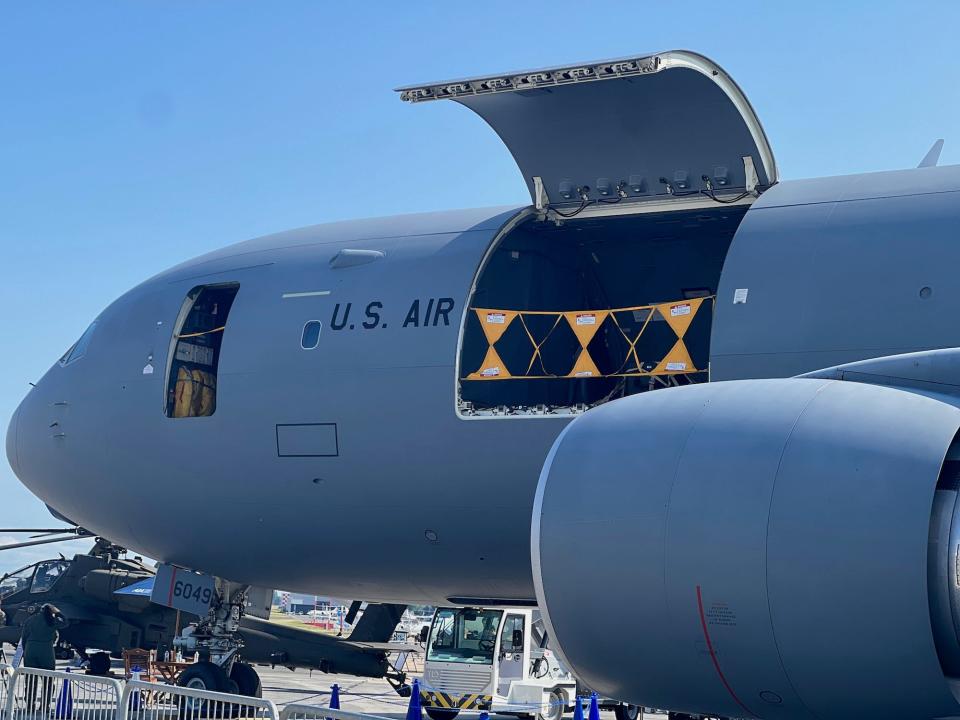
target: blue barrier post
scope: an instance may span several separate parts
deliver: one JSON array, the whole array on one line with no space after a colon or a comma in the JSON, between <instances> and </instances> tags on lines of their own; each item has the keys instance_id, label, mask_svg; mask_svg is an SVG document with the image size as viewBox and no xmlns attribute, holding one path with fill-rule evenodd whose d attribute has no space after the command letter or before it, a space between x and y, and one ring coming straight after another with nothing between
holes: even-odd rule
<instances>
[{"instance_id":1,"label":"blue barrier post","mask_svg":"<svg viewBox=\"0 0 960 720\"><path fill-rule=\"evenodd\" d=\"M598 696L595 692L591 694L590 700L590 704L588 720L600 720L598 701Z\"/></svg>"},{"instance_id":2,"label":"blue barrier post","mask_svg":"<svg viewBox=\"0 0 960 720\"><path fill-rule=\"evenodd\" d=\"M331 695L329 704L329 708L334 709L340 709L340 690L338 684L331 685Z\"/></svg>"},{"instance_id":3,"label":"blue barrier post","mask_svg":"<svg viewBox=\"0 0 960 720\"><path fill-rule=\"evenodd\" d=\"M64 679L55 707L54 716L55 720L66 720L72 717L73 711L73 703L71 683L70 679ZM68 667L66 672L71 673Z\"/></svg>"},{"instance_id":4,"label":"blue barrier post","mask_svg":"<svg viewBox=\"0 0 960 720\"><path fill-rule=\"evenodd\" d=\"M141 695L139 690L130 695L129 709L134 710L139 710L141 706ZM131 668L131 680L140 682L142 670L138 665Z\"/></svg>"},{"instance_id":5,"label":"blue barrier post","mask_svg":"<svg viewBox=\"0 0 960 720\"><path fill-rule=\"evenodd\" d=\"M583 698L576 696L575 698L573 720L584 720L583 707Z\"/></svg>"},{"instance_id":6,"label":"blue barrier post","mask_svg":"<svg viewBox=\"0 0 960 720\"><path fill-rule=\"evenodd\" d=\"M412 687L411 695L406 715L406 720L422 720L422 707L420 693L419 681L414 679Z\"/></svg>"}]
</instances>

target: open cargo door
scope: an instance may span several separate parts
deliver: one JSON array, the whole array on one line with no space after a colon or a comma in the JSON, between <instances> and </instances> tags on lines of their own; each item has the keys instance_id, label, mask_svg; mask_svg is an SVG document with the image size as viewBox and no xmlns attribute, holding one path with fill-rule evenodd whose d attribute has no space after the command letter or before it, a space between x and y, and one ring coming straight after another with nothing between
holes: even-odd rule
<instances>
[{"instance_id":1,"label":"open cargo door","mask_svg":"<svg viewBox=\"0 0 960 720\"><path fill-rule=\"evenodd\" d=\"M720 67L701 55L682 50L651 55L398 88L403 100L413 102L450 98L472 109L494 129L511 152L527 184L533 203L539 208L594 203L640 202L707 193L714 196L759 192L777 181L777 172L770 146L754 111L737 85Z\"/></svg>"}]
</instances>

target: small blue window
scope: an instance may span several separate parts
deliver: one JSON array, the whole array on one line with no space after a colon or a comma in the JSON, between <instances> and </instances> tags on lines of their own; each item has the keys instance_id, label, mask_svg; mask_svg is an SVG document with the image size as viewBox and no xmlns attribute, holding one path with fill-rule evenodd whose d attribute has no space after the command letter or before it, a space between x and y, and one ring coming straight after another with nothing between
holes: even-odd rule
<instances>
[{"instance_id":1,"label":"small blue window","mask_svg":"<svg viewBox=\"0 0 960 720\"><path fill-rule=\"evenodd\" d=\"M60 365L66 365L80 359L85 355L96 326L98 322L94 321L85 331L76 343L60 358Z\"/></svg>"},{"instance_id":2,"label":"small blue window","mask_svg":"<svg viewBox=\"0 0 960 720\"><path fill-rule=\"evenodd\" d=\"M301 340L301 347L305 350L310 350L314 349L318 346L322 327L322 321L311 320L306 323L303 328Z\"/></svg>"}]
</instances>

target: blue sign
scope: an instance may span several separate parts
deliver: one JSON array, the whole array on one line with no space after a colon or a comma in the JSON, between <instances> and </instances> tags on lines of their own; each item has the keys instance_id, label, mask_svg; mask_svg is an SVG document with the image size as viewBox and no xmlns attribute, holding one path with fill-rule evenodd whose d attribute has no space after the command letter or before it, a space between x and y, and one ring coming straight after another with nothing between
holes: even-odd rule
<instances>
[{"instance_id":1,"label":"blue sign","mask_svg":"<svg viewBox=\"0 0 960 720\"><path fill-rule=\"evenodd\" d=\"M151 577L119 589L113 592L114 594L121 595L150 596L153 590L155 578Z\"/></svg>"}]
</instances>

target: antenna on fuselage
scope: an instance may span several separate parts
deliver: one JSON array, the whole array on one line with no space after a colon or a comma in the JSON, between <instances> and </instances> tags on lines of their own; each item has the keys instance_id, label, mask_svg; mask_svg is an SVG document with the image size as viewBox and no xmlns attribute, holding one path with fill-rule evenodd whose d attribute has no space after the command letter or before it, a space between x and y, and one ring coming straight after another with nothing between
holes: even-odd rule
<instances>
[{"instance_id":1,"label":"antenna on fuselage","mask_svg":"<svg viewBox=\"0 0 960 720\"><path fill-rule=\"evenodd\" d=\"M922 168L933 167L937 166L944 142L944 139L937 139L926 154L917 167Z\"/></svg>"}]
</instances>

